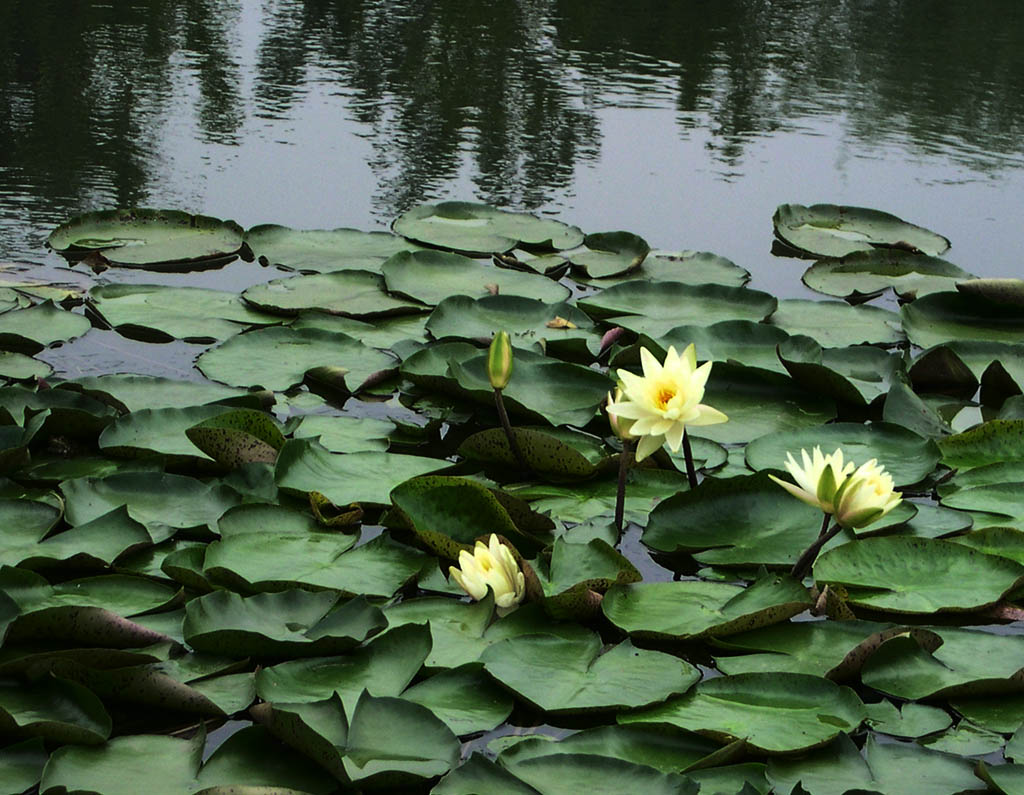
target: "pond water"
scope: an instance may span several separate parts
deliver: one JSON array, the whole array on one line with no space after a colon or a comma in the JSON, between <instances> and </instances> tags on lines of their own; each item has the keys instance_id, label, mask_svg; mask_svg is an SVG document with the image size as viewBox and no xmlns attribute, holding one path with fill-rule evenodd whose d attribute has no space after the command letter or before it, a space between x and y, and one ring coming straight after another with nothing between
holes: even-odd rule
<instances>
[{"instance_id":1,"label":"pond water","mask_svg":"<svg viewBox=\"0 0 1024 795\"><path fill-rule=\"evenodd\" d=\"M798 281L804 264L771 256L771 215L780 202L826 202L877 207L944 234L954 242L947 259L982 276L1020 275L1020 214L1024 192L1024 7L1016 0L935 4L803 0L658 3L451 0L439 3L311 0L127 0L117 3L8 0L0 12L0 258L60 265L42 246L48 230L77 211L121 205L174 207L236 220L245 227L268 221L303 228L382 228L413 203L444 198L473 198L510 208L549 213L591 232L627 229L659 248L713 250L754 272L753 285L783 297L810 294ZM219 272L191 277L191 283L234 288L269 278L240 263ZM138 273L136 281L167 280Z\"/></svg>"}]
</instances>

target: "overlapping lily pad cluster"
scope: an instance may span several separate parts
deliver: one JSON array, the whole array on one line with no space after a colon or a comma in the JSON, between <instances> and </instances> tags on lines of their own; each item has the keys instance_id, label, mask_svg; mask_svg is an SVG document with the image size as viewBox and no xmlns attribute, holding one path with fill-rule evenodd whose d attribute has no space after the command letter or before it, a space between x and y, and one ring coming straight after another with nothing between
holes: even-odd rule
<instances>
[{"instance_id":1,"label":"overlapping lily pad cluster","mask_svg":"<svg viewBox=\"0 0 1024 795\"><path fill-rule=\"evenodd\" d=\"M50 247L99 271L89 289L13 281L0 288L0 468L0 624L1 782L19 789L162 793L225 792L231 784L287 791L759 793L924 793L1021 790L1024 773L1024 637L1017 632L1024 577L1024 282L980 279L938 258L946 239L876 211L783 205L774 221L784 253L816 256L805 283L844 300L782 300L745 286L748 273L714 253L658 251L627 231L589 234L561 223L464 202L417 206L387 233L238 226L180 212L131 210L86 214L53 231ZM628 473L623 537L613 525L619 443L601 409L620 369L639 373L643 347L660 361L694 343L697 362L714 362L702 401L729 420L688 428L702 482L690 489L675 444L649 451ZM856 521L829 541L804 582L788 571L818 535L822 512L779 489L787 454L816 448L884 466L904 501L869 526ZM502 391L523 461L514 456L495 412L486 347L498 329L510 333L515 366ZM251 284L240 294L173 283L173 272L219 267L239 255L250 260ZM125 350L125 372L89 372L87 352ZM194 355L196 368L134 375L132 362L172 361ZM448 572L460 562L480 566L471 601ZM891 288L904 303L898 310L862 303Z\"/></svg>"}]
</instances>

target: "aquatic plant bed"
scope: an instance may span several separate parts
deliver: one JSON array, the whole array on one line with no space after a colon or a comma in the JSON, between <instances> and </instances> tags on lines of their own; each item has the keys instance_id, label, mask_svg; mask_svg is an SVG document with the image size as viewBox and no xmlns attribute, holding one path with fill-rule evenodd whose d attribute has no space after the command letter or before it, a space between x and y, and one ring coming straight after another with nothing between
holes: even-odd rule
<instances>
[{"instance_id":1,"label":"aquatic plant bed","mask_svg":"<svg viewBox=\"0 0 1024 795\"><path fill-rule=\"evenodd\" d=\"M784 204L774 218L779 252L808 259L804 283L829 298L786 301L748 287L745 269L711 252L658 250L628 231L594 231L463 201L416 206L384 232L253 227L177 211L123 209L85 214L54 230L49 245L67 258L67 279L33 280L31 270L13 269L0 280L0 725L3 792L131 794L400 792L407 793L892 793L1024 792L1024 281L984 279L943 259L949 240L877 210ZM604 408L623 371L648 377L654 360L702 393L699 416L637 426L641 446ZM786 461L816 447L861 465L873 459L889 479L881 518L848 509L834 487L795 500ZM72 372L73 354L89 341L117 350L186 352L195 365L162 373ZM241 293L192 286L188 275L248 263L252 279ZM841 522L802 577L792 568L824 532L821 508ZM647 397L663 409L676 395L673 384ZM779 259L779 279L800 273L798 259ZM693 483L678 434L685 419ZM488 352L497 333L507 331L510 348ZM502 427L495 386L511 426Z\"/></svg>"}]
</instances>

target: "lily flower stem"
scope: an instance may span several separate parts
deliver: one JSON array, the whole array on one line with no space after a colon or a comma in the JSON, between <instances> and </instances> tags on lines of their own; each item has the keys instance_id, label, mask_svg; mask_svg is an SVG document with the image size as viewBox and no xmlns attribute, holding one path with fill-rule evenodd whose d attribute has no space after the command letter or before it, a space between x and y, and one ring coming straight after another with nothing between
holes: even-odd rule
<instances>
[{"instance_id":1,"label":"lily flower stem","mask_svg":"<svg viewBox=\"0 0 1024 795\"><path fill-rule=\"evenodd\" d=\"M822 528L817 539L800 557L791 570L791 575L800 582L805 577L823 546L840 532L842 528L838 523L834 524L831 529L827 529L830 518L830 514L825 514L822 523Z\"/></svg>"},{"instance_id":2,"label":"lily flower stem","mask_svg":"<svg viewBox=\"0 0 1024 795\"><path fill-rule=\"evenodd\" d=\"M532 470L527 463L520 449L516 438L513 432L503 401L501 389L494 388L495 404L499 418L509 443L510 448L521 469L527 472L531 472Z\"/></svg>"},{"instance_id":3,"label":"lily flower stem","mask_svg":"<svg viewBox=\"0 0 1024 795\"><path fill-rule=\"evenodd\" d=\"M698 484L690 441L686 430L684 427L682 440L686 469L689 486L692 489L696 488Z\"/></svg>"},{"instance_id":4,"label":"lily flower stem","mask_svg":"<svg viewBox=\"0 0 1024 795\"><path fill-rule=\"evenodd\" d=\"M624 505L626 484L629 468L633 460L633 443L629 440L622 440L622 451L619 458L619 467L614 521L617 530L620 534L623 530L624 518Z\"/></svg>"}]
</instances>

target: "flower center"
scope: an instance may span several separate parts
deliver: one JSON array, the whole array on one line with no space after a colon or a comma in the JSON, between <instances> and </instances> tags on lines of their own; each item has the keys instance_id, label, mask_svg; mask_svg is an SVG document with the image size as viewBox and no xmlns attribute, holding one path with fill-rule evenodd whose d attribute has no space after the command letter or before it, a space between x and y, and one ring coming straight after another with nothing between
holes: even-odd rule
<instances>
[{"instance_id":1,"label":"flower center","mask_svg":"<svg viewBox=\"0 0 1024 795\"><path fill-rule=\"evenodd\" d=\"M667 405L676 396L676 391L669 387L661 387L657 393L656 402L657 407L662 410L666 409Z\"/></svg>"}]
</instances>

